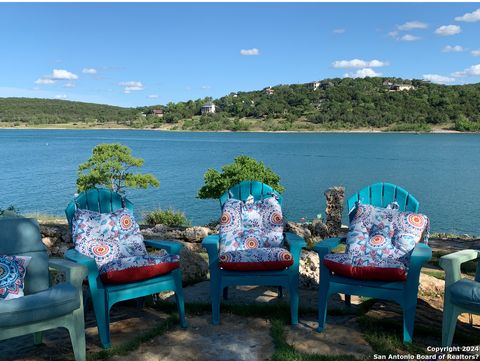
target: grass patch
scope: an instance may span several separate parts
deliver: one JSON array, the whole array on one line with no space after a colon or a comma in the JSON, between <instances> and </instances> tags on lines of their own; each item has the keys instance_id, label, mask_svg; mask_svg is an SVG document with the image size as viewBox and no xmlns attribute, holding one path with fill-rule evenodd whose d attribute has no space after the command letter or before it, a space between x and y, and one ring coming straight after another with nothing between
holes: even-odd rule
<instances>
[{"instance_id":1,"label":"grass patch","mask_svg":"<svg viewBox=\"0 0 480 361\"><path fill-rule=\"evenodd\" d=\"M170 227L177 226L187 226L191 225L190 220L185 216L184 212L171 209L161 210L163 209L156 209L145 214L143 218L145 223L150 226L154 226L157 224L162 224Z\"/></svg>"},{"instance_id":2,"label":"grass patch","mask_svg":"<svg viewBox=\"0 0 480 361\"><path fill-rule=\"evenodd\" d=\"M436 278L441 280L445 280L445 274L443 271L437 270L426 269L422 269L422 271L421 272L430 276L432 276Z\"/></svg>"},{"instance_id":3,"label":"grass patch","mask_svg":"<svg viewBox=\"0 0 480 361\"><path fill-rule=\"evenodd\" d=\"M423 123L398 123L392 125L386 129L386 131L401 132L431 132L432 130L431 126L427 124Z\"/></svg>"}]
</instances>

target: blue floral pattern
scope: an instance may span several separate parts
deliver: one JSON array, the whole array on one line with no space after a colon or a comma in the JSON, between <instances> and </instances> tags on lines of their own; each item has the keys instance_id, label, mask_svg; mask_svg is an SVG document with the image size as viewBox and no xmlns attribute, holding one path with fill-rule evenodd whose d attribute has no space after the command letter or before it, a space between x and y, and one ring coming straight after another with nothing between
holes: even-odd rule
<instances>
[{"instance_id":1,"label":"blue floral pattern","mask_svg":"<svg viewBox=\"0 0 480 361\"><path fill-rule=\"evenodd\" d=\"M111 213L101 213L83 209L77 209L72 220L72 237L75 245L75 249L84 255L95 258L98 266L118 258L123 257L142 256L147 254L143 237L131 211L125 208L123 208Z\"/></svg>"},{"instance_id":2,"label":"blue floral pattern","mask_svg":"<svg viewBox=\"0 0 480 361\"><path fill-rule=\"evenodd\" d=\"M425 215L408 212L403 212L399 210L398 204L393 203L385 208L376 207L358 202L356 208L356 213L350 225L347 237L347 248L345 254L328 255L327 261L338 262L354 267L401 268L399 263L406 269L408 269L410 255L418 242L428 243L429 229L429 220Z\"/></svg>"},{"instance_id":3,"label":"blue floral pattern","mask_svg":"<svg viewBox=\"0 0 480 361\"><path fill-rule=\"evenodd\" d=\"M234 199L229 199L224 205L219 229L220 243L220 254L233 251L258 248L281 247L283 244L283 217L281 207L275 195L258 201L254 201L254 197L250 195L245 202Z\"/></svg>"},{"instance_id":4,"label":"blue floral pattern","mask_svg":"<svg viewBox=\"0 0 480 361\"><path fill-rule=\"evenodd\" d=\"M0 255L0 300L8 300L24 296L24 279L31 257L27 256L14 256Z\"/></svg>"},{"instance_id":5,"label":"blue floral pattern","mask_svg":"<svg viewBox=\"0 0 480 361\"><path fill-rule=\"evenodd\" d=\"M293 258L290 252L284 248L276 247L271 248L258 248L233 251L224 253L219 257L220 267L227 269L251 270L260 269L283 269L287 268L293 264Z\"/></svg>"}]
</instances>

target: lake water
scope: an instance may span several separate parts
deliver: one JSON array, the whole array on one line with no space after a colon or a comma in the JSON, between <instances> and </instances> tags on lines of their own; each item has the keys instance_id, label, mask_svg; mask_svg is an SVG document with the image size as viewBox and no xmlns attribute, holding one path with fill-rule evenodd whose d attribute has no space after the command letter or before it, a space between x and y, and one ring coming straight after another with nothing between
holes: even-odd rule
<instances>
[{"instance_id":1,"label":"lake water","mask_svg":"<svg viewBox=\"0 0 480 361\"><path fill-rule=\"evenodd\" d=\"M87 160L95 144L119 142L132 148L134 155L144 158L146 164L141 171L153 173L161 182L160 188L128 191L129 198L135 204L138 215L156 207L182 209L195 225L206 223L219 217L218 203L213 200L200 200L196 198L197 190L203 185L203 175L208 168L220 169L222 165L232 162L236 155L245 154L263 161L281 176L281 183L286 189L284 196L284 216L291 220L314 217L325 210L325 199L323 193L329 186L340 185L345 186L347 197L368 184L380 181L395 183L410 191L420 202L420 210L431 218L432 231L457 233L480 234L480 134L385 134L239 133L203 133L115 130L7 130L0 130L0 209L12 204L24 212L37 212L61 215L75 192L75 182L78 165Z\"/></svg>"}]
</instances>

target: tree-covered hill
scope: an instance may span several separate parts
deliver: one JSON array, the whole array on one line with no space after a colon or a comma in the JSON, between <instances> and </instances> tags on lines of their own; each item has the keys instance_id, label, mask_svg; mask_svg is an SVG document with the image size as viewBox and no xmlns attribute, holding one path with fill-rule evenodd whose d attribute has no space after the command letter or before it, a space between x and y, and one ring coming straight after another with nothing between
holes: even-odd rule
<instances>
[{"instance_id":1,"label":"tree-covered hill","mask_svg":"<svg viewBox=\"0 0 480 361\"><path fill-rule=\"evenodd\" d=\"M24 122L36 124L47 123L84 122L110 123L138 127L168 127L176 129L215 130L239 130L260 129L267 130L379 128L393 130L427 130L433 127L444 126L463 131L480 131L480 84L454 85L449 86L434 84L420 80L408 80L396 78L367 78L363 79L335 78L307 84L281 85L256 91L232 93L218 99L207 98L156 106L125 108L94 104L54 100L11 98L0 99L0 122ZM213 102L216 106L216 114L200 115L200 108L207 102ZM153 109L163 109L164 117L150 115ZM399 89L411 87L407 91Z\"/></svg>"},{"instance_id":2,"label":"tree-covered hill","mask_svg":"<svg viewBox=\"0 0 480 361\"><path fill-rule=\"evenodd\" d=\"M19 124L23 123L35 125L67 123L107 123L128 124L138 116L139 111L132 108L126 108L107 105L52 99L26 98L0 98L0 122L13 122Z\"/></svg>"}]
</instances>

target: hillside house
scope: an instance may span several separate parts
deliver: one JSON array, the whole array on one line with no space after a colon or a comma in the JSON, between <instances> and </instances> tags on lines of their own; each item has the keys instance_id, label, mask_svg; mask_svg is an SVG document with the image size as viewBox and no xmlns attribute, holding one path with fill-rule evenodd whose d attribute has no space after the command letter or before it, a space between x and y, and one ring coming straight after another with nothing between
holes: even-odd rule
<instances>
[{"instance_id":1,"label":"hillside house","mask_svg":"<svg viewBox=\"0 0 480 361\"><path fill-rule=\"evenodd\" d=\"M152 110L152 116L160 117L160 118L164 116L164 111L161 109L156 109Z\"/></svg>"},{"instance_id":2,"label":"hillside house","mask_svg":"<svg viewBox=\"0 0 480 361\"><path fill-rule=\"evenodd\" d=\"M270 95L274 94L274 89L272 87L268 87L264 89L264 90L267 95Z\"/></svg>"},{"instance_id":3,"label":"hillside house","mask_svg":"<svg viewBox=\"0 0 480 361\"><path fill-rule=\"evenodd\" d=\"M213 103L205 103L201 108L201 114L215 113L216 109L215 108L215 104Z\"/></svg>"},{"instance_id":4,"label":"hillside house","mask_svg":"<svg viewBox=\"0 0 480 361\"><path fill-rule=\"evenodd\" d=\"M409 84L394 84L390 86L389 90L392 91L405 91L414 90L415 88L413 85Z\"/></svg>"},{"instance_id":5,"label":"hillside house","mask_svg":"<svg viewBox=\"0 0 480 361\"><path fill-rule=\"evenodd\" d=\"M313 91L315 91L320 87L321 83L320 81L315 81L311 83L311 87L313 88Z\"/></svg>"}]
</instances>

